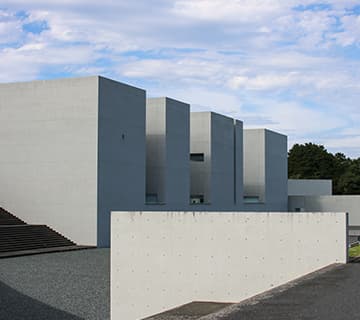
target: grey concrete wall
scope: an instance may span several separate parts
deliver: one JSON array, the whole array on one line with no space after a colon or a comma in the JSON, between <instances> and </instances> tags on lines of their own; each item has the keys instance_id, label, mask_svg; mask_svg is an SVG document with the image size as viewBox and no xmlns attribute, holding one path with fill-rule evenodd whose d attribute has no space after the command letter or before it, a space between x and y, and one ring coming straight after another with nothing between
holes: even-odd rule
<instances>
[{"instance_id":1,"label":"grey concrete wall","mask_svg":"<svg viewBox=\"0 0 360 320\"><path fill-rule=\"evenodd\" d=\"M294 211L298 208L306 212L310 211L327 212L335 212L340 210L349 213L349 227L353 234L360 235L360 196L354 195L329 195L327 196L289 196L289 211Z\"/></svg>"},{"instance_id":2,"label":"grey concrete wall","mask_svg":"<svg viewBox=\"0 0 360 320\"><path fill-rule=\"evenodd\" d=\"M235 189L234 188L236 180L235 167L235 162L234 119L215 113L211 112L211 193L211 197L210 201L213 208L216 209L233 207L235 205L234 196Z\"/></svg>"},{"instance_id":3,"label":"grey concrete wall","mask_svg":"<svg viewBox=\"0 0 360 320\"><path fill-rule=\"evenodd\" d=\"M111 271L111 318L133 320L146 317L192 301L238 302L333 263L347 263L347 219L345 213L280 213L258 212L254 213L194 212L112 212Z\"/></svg>"},{"instance_id":4,"label":"grey concrete wall","mask_svg":"<svg viewBox=\"0 0 360 320\"><path fill-rule=\"evenodd\" d=\"M190 153L204 153L204 162L190 161L191 171L191 195L198 195L204 194L205 204L208 206L206 210L232 210L235 206L235 186L239 186L239 194L242 194L241 182L242 180L242 173L240 169L235 174L235 165L242 165L241 157L236 160L235 145L235 134L238 139L237 143L238 151L237 149L238 157L242 150L242 144L241 140L242 134L242 127L239 121L235 127L233 119L213 112L197 112L191 113L190 146ZM193 205L194 210L204 210L203 207Z\"/></svg>"},{"instance_id":5,"label":"grey concrete wall","mask_svg":"<svg viewBox=\"0 0 360 320\"><path fill-rule=\"evenodd\" d=\"M166 98L155 98L146 100L146 194L153 194L157 196L158 203L159 202L165 203L166 181L165 173L166 165Z\"/></svg>"},{"instance_id":6,"label":"grey concrete wall","mask_svg":"<svg viewBox=\"0 0 360 320\"><path fill-rule=\"evenodd\" d=\"M97 245L101 247L108 247L110 243L110 210L134 210L134 208L143 209L145 201L145 154L146 150L145 133L145 106L146 102L145 91L119 82L99 77L99 94L98 141L98 213L97 224L98 238Z\"/></svg>"},{"instance_id":7,"label":"grey concrete wall","mask_svg":"<svg viewBox=\"0 0 360 320\"><path fill-rule=\"evenodd\" d=\"M190 146L190 139L189 135L190 127L190 105L166 97L147 99L146 116L146 141L147 145L146 186L146 194L157 194L159 202L163 203L167 209L182 209L189 205L190 189L190 165L189 160Z\"/></svg>"},{"instance_id":8,"label":"grey concrete wall","mask_svg":"<svg viewBox=\"0 0 360 320\"><path fill-rule=\"evenodd\" d=\"M244 197L259 197L259 203L244 203L245 210L286 211L288 206L287 201L288 183L287 172L287 136L265 129L246 129L244 132Z\"/></svg>"},{"instance_id":9,"label":"grey concrete wall","mask_svg":"<svg viewBox=\"0 0 360 320\"><path fill-rule=\"evenodd\" d=\"M234 149L235 147L234 154L235 157L234 162L235 181L234 183L235 187L234 192L234 200L236 208L242 208L243 206L244 186L243 188L244 183L243 154L243 123L238 120L234 120Z\"/></svg>"},{"instance_id":10,"label":"grey concrete wall","mask_svg":"<svg viewBox=\"0 0 360 320\"><path fill-rule=\"evenodd\" d=\"M288 211L288 198L287 194L288 190L287 142L287 136L265 129L265 146L266 150L265 157L266 168L265 166L266 180L266 193L265 198L266 210L275 211Z\"/></svg>"},{"instance_id":11,"label":"grey concrete wall","mask_svg":"<svg viewBox=\"0 0 360 320\"><path fill-rule=\"evenodd\" d=\"M313 196L328 195L332 195L332 180L318 179L288 179L288 196Z\"/></svg>"},{"instance_id":12,"label":"grey concrete wall","mask_svg":"<svg viewBox=\"0 0 360 320\"><path fill-rule=\"evenodd\" d=\"M211 190L211 112L190 112L190 153L204 153L204 162L200 162L190 161L190 195L204 195L204 203L210 203L212 197Z\"/></svg>"},{"instance_id":13,"label":"grey concrete wall","mask_svg":"<svg viewBox=\"0 0 360 320\"><path fill-rule=\"evenodd\" d=\"M35 81L23 83L0 84L0 204L27 222L35 224L47 224L77 243L91 245L97 245L97 177L98 165L97 161L98 121L98 77L68 79L45 81Z\"/></svg>"},{"instance_id":14,"label":"grey concrete wall","mask_svg":"<svg viewBox=\"0 0 360 320\"><path fill-rule=\"evenodd\" d=\"M190 164L189 160L190 146L190 105L170 98L166 98L166 106L167 104L166 115L167 130L166 141L167 150L166 154L167 158L166 175L166 203L175 210L188 205L190 196Z\"/></svg>"},{"instance_id":15,"label":"grey concrete wall","mask_svg":"<svg viewBox=\"0 0 360 320\"><path fill-rule=\"evenodd\" d=\"M243 132L243 146L244 168L244 197L259 197L260 202L265 202L265 187L266 183L265 179L265 137L264 130L260 129L245 129Z\"/></svg>"}]
</instances>

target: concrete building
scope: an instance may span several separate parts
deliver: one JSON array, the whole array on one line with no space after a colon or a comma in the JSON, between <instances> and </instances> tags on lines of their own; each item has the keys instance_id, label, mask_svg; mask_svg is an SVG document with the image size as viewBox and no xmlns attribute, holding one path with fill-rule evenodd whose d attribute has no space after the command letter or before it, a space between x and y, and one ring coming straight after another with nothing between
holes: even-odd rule
<instances>
[{"instance_id":1,"label":"concrete building","mask_svg":"<svg viewBox=\"0 0 360 320\"><path fill-rule=\"evenodd\" d=\"M311 212L315 211L320 212L332 212L341 210L348 213L349 219L349 231L350 241L354 241L360 238L360 195L332 195L332 181L328 179L321 180L319 179L289 179L288 204L288 210L291 212Z\"/></svg>"},{"instance_id":2,"label":"concrete building","mask_svg":"<svg viewBox=\"0 0 360 320\"><path fill-rule=\"evenodd\" d=\"M340 210L348 213L349 219L349 232L350 240L358 240L360 237L360 195L305 195L303 196L289 196L289 206L288 210L294 212L309 212L313 211L322 212L334 212Z\"/></svg>"},{"instance_id":3,"label":"concrete building","mask_svg":"<svg viewBox=\"0 0 360 320\"><path fill-rule=\"evenodd\" d=\"M245 129L244 134L244 190L245 210L283 211L287 211L288 192L287 165L287 136L265 129Z\"/></svg>"},{"instance_id":4,"label":"concrete building","mask_svg":"<svg viewBox=\"0 0 360 320\"><path fill-rule=\"evenodd\" d=\"M146 100L144 90L101 77L93 77L0 84L0 147L2 155L0 159L0 205L31 224L46 224L78 244L85 245L109 246L110 233L109 218L110 211L139 210L154 211L285 211L287 207L287 160L286 137L268 130L246 130L243 137L243 122L212 112L189 113L189 105L169 98L154 98Z\"/></svg>"},{"instance_id":5,"label":"concrete building","mask_svg":"<svg viewBox=\"0 0 360 320\"><path fill-rule=\"evenodd\" d=\"M146 108L146 199L147 204L163 204L169 209L183 208L189 205L190 189L190 176L189 149L190 139L189 134L190 128L190 105L166 97L147 99Z\"/></svg>"},{"instance_id":6,"label":"concrete building","mask_svg":"<svg viewBox=\"0 0 360 320\"><path fill-rule=\"evenodd\" d=\"M326 179L288 179L288 196L315 196L332 195L332 180Z\"/></svg>"},{"instance_id":7,"label":"concrete building","mask_svg":"<svg viewBox=\"0 0 360 320\"><path fill-rule=\"evenodd\" d=\"M236 208L243 208L244 202L244 164L243 135L243 122L239 120L234 119L234 201Z\"/></svg>"},{"instance_id":8,"label":"concrete building","mask_svg":"<svg viewBox=\"0 0 360 320\"><path fill-rule=\"evenodd\" d=\"M109 246L110 236L110 211L116 209L127 209L142 208L145 201L145 91L137 88L101 77L95 77L0 84L0 204L31 224L47 224L77 243L85 245Z\"/></svg>"},{"instance_id":9,"label":"concrete building","mask_svg":"<svg viewBox=\"0 0 360 320\"><path fill-rule=\"evenodd\" d=\"M191 179L190 201L193 205L200 204L207 204L213 210L220 208L227 210L233 209L241 200L240 206L242 204L242 124L239 120L234 123L234 119L212 112L197 112L191 113L190 120L190 159Z\"/></svg>"}]
</instances>

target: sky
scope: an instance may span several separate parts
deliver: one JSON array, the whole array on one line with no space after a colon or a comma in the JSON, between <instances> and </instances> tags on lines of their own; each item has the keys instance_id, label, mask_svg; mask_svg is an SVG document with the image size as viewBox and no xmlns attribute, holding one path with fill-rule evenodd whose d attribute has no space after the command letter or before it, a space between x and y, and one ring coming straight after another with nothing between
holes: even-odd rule
<instances>
[{"instance_id":1,"label":"sky","mask_svg":"<svg viewBox=\"0 0 360 320\"><path fill-rule=\"evenodd\" d=\"M313 142L324 145L330 152L342 152L353 159L360 156L360 0L309 1L305 0L143 0L132 1L117 0L0 0L0 82L8 82L94 75L101 75L145 89L149 97L168 96L191 104L192 111L210 110L242 120L245 128L268 128L288 135L289 148L295 143Z\"/></svg>"}]
</instances>

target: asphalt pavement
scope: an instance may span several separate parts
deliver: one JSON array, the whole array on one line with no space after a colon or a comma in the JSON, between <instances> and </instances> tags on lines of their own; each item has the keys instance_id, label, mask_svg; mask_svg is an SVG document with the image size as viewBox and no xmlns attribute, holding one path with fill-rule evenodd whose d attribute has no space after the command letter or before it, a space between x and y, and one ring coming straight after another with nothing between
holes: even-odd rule
<instances>
[{"instance_id":1,"label":"asphalt pavement","mask_svg":"<svg viewBox=\"0 0 360 320\"><path fill-rule=\"evenodd\" d=\"M276 289L244 302L230 306L230 307L219 312L199 319L204 320L315 320L355 320L360 319L360 263L351 263L344 265L339 265L314 274L294 282L290 285L287 285L280 289Z\"/></svg>"}]
</instances>

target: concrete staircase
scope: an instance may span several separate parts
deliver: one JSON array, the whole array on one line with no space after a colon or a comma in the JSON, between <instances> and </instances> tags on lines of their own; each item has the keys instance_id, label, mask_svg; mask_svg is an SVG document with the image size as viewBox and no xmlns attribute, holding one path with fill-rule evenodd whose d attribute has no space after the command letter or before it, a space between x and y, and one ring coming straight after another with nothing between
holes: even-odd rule
<instances>
[{"instance_id":1,"label":"concrete staircase","mask_svg":"<svg viewBox=\"0 0 360 320\"><path fill-rule=\"evenodd\" d=\"M49 227L45 225L29 225L6 210L0 207L0 258L7 257L32 254L49 252L75 250L79 249L90 248L87 246L77 246L75 243Z\"/></svg>"},{"instance_id":2,"label":"concrete staircase","mask_svg":"<svg viewBox=\"0 0 360 320\"><path fill-rule=\"evenodd\" d=\"M6 210L0 207L0 226L5 225L25 225L26 223Z\"/></svg>"}]
</instances>

